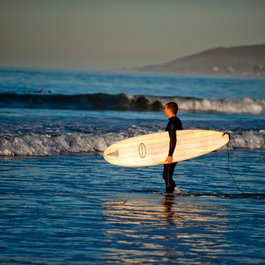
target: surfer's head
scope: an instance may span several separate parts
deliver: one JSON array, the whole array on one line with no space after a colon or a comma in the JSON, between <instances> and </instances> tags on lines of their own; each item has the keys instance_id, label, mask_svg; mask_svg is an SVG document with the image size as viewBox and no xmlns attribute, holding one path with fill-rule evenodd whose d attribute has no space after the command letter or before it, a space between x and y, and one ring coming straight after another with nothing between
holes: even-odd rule
<instances>
[{"instance_id":1,"label":"surfer's head","mask_svg":"<svg viewBox=\"0 0 265 265\"><path fill-rule=\"evenodd\" d=\"M165 112L171 112L172 114L176 115L178 111L178 107L177 103L174 102L170 102L166 104L165 108ZM166 114L166 116L168 116L167 113Z\"/></svg>"}]
</instances>

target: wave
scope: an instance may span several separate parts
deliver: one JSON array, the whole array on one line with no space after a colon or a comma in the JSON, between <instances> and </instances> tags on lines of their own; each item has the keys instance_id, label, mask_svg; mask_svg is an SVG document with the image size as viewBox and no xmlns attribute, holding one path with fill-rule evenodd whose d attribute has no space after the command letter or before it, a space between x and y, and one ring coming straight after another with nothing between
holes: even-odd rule
<instances>
[{"instance_id":1,"label":"wave","mask_svg":"<svg viewBox=\"0 0 265 265\"><path fill-rule=\"evenodd\" d=\"M69 153L79 153L94 152L98 153L102 152L111 144L129 137L138 136L138 132L127 134L122 133L92 134L68 133L59 135L47 134L38 134L34 133L26 134L12 134L0 135L0 156L48 156ZM230 135L229 149L264 149L265 145L265 130L254 131L244 131L228 132ZM227 146L225 146L218 150L226 150Z\"/></svg>"},{"instance_id":2,"label":"wave","mask_svg":"<svg viewBox=\"0 0 265 265\"><path fill-rule=\"evenodd\" d=\"M196 112L219 113L241 113L260 114L265 113L265 100L259 99L244 98L243 100L219 99L204 99L189 97L164 97L140 95L119 94L115 95L102 93L73 95L62 95L58 94L54 95L28 94L1 93L0 96L0 108L26 108L49 109L62 109L85 110L106 110L129 111L162 111L166 103L170 101L174 101L178 103L180 112Z\"/></svg>"}]
</instances>

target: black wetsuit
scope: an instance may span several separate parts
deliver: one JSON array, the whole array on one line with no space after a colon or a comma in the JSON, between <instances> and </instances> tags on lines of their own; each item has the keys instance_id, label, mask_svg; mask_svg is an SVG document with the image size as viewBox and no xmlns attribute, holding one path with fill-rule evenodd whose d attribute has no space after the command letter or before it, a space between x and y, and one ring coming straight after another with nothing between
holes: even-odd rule
<instances>
[{"instance_id":1,"label":"black wetsuit","mask_svg":"<svg viewBox=\"0 0 265 265\"><path fill-rule=\"evenodd\" d=\"M170 139L169 150L168 156L173 156L173 155L177 141L176 130L182 130L182 124L179 118L175 116L170 118L167 125L165 131L168 131ZM177 163L173 163L171 164L164 164L163 177L165 181L166 188L166 192L169 193L173 192L176 185L173 179L172 180L174 169Z\"/></svg>"}]
</instances>

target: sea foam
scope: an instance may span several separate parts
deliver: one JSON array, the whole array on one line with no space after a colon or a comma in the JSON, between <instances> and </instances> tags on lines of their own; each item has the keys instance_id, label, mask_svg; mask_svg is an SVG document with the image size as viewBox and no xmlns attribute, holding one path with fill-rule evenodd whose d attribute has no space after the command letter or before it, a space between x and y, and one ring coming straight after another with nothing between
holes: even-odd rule
<instances>
[{"instance_id":1,"label":"sea foam","mask_svg":"<svg viewBox=\"0 0 265 265\"><path fill-rule=\"evenodd\" d=\"M101 152L103 152L110 144L134 136L139 135L136 131L134 135L130 134L117 134L113 133L101 134L90 134L66 133L61 135L39 134L34 133L26 134L18 134L0 135L0 156L48 156L67 153ZM254 131L232 131L228 132L230 135L230 141L228 146L231 149L263 149L265 146L265 130ZM219 150L225 150L227 147L225 146Z\"/></svg>"}]
</instances>

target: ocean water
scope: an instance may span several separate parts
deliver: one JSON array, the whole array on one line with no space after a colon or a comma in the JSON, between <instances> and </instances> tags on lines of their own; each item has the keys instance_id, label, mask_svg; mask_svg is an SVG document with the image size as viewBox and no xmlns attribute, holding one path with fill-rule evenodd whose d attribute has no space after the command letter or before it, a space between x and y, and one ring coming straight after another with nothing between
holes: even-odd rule
<instances>
[{"instance_id":1,"label":"ocean water","mask_svg":"<svg viewBox=\"0 0 265 265\"><path fill-rule=\"evenodd\" d=\"M102 73L16 69L1 68L0 76L0 264L264 264L265 222L265 79L161 75L129 73ZM131 168L118 167L107 163L101 155L105 148L116 141L147 133L163 131L167 122L162 106L169 100L175 100L180 105L179 115L185 129L213 129L230 133L231 140L229 144L216 152L178 163L173 177L183 193L165 195L162 175L162 166Z\"/></svg>"}]
</instances>

